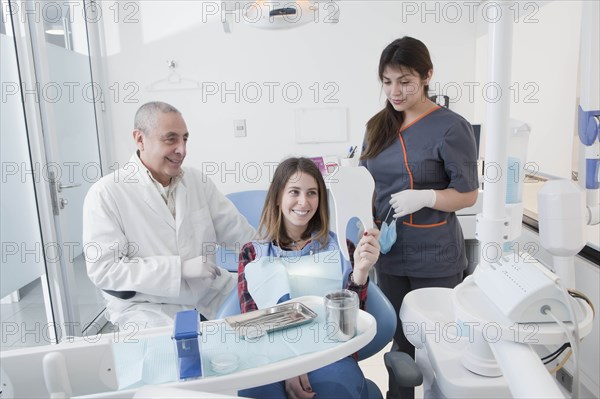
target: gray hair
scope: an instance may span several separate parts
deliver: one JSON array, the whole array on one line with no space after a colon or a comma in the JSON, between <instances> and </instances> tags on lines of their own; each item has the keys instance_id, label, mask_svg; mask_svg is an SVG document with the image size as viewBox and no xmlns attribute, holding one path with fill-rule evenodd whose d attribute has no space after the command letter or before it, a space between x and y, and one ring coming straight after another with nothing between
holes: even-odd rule
<instances>
[{"instance_id":1,"label":"gray hair","mask_svg":"<svg viewBox=\"0 0 600 399\"><path fill-rule=\"evenodd\" d=\"M172 112L181 115L180 111L171 105L167 103L157 101L153 101L142 105L135 114L134 125L134 129L140 130L145 134L147 134L157 126L157 116L158 112L166 113L170 113Z\"/></svg>"}]
</instances>

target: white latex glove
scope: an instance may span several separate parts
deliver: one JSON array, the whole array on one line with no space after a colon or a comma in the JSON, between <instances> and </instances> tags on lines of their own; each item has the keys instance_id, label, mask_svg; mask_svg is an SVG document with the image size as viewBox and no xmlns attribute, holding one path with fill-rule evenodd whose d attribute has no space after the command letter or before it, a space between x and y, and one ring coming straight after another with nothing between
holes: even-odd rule
<instances>
[{"instance_id":1,"label":"white latex glove","mask_svg":"<svg viewBox=\"0 0 600 399\"><path fill-rule=\"evenodd\" d=\"M410 214L414 213L423 208L426 207L432 208L435 204L436 200L436 195L435 191L431 189L427 190L415 190L409 189L391 195L391 199L389 202L394 209L394 218L398 218Z\"/></svg>"},{"instance_id":2,"label":"white latex glove","mask_svg":"<svg viewBox=\"0 0 600 399\"><path fill-rule=\"evenodd\" d=\"M221 275L221 270L204 256L199 256L194 258L186 260L182 260L182 269L181 273L183 279L205 279L209 278L214 280Z\"/></svg>"}]
</instances>

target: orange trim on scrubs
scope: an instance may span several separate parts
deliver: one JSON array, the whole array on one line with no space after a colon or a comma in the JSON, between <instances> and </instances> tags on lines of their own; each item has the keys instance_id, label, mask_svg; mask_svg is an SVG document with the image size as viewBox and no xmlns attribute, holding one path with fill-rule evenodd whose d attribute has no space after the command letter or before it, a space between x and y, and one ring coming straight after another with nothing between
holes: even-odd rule
<instances>
[{"instance_id":1,"label":"orange trim on scrubs","mask_svg":"<svg viewBox=\"0 0 600 399\"><path fill-rule=\"evenodd\" d=\"M413 189L413 177L412 172L408 164L407 153L405 143L401 134L399 134L399 138L402 146L404 156L404 160L405 166L409 175L410 187L410 189Z\"/></svg>"},{"instance_id":2,"label":"orange trim on scrubs","mask_svg":"<svg viewBox=\"0 0 600 399\"><path fill-rule=\"evenodd\" d=\"M440 108L440 106L437 106L420 116L409 124L401 129L398 134L402 147L404 155L404 163L409 175L410 189L413 189L413 175L408 163L407 150L401 133L426 116ZM445 221L440 223L429 225L413 225L413 214L409 214L409 222L403 222L403 224L412 225L410 226L427 228L430 227L435 227L446 223Z\"/></svg>"},{"instance_id":3,"label":"orange trim on scrubs","mask_svg":"<svg viewBox=\"0 0 600 399\"><path fill-rule=\"evenodd\" d=\"M432 224L412 224L412 222L408 222L404 221L403 224L409 226L417 228L431 228L441 226L447 223L447 221L443 221L438 223ZM412 220L412 216L411 214L411 218Z\"/></svg>"},{"instance_id":4,"label":"orange trim on scrubs","mask_svg":"<svg viewBox=\"0 0 600 399\"><path fill-rule=\"evenodd\" d=\"M440 106L437 106L433 108L420 116L409 124L404 127L400 130L400 133L416 123L417 122L422 119L426 116L435 111L441 108Z\"/></svg>"}]
</instances>

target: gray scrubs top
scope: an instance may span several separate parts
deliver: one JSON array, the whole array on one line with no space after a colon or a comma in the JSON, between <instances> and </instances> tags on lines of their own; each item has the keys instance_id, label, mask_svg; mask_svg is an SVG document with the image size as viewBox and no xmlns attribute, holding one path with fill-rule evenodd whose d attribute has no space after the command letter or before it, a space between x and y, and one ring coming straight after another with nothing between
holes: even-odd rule
<instances>
[{"instance_id":1,"label":"gray scrubs top","mask_svg":"<svg viewBox=\"0 0 600 399\"><path fill-rule=\"evenodd\" d=\"M371 173L375 181L375 219L383 221L391 207L389 203L391 194L408 189L431 189L440 190L452 187L459 192L469 192L478 188L476 157L476 144L471 124L459 115L445 108L438 108L400 132L399 138L374 158L361 162ZM389 253L381 254L377 266L381 272L392 275L430 278L445 277L458 274L467 267L467 262L463 234L455 213L424 208L414 213L398 219L396 225L398 238ZM393 210L386 222L390 223L393 219Z\"/></svg>"}]
</instances>

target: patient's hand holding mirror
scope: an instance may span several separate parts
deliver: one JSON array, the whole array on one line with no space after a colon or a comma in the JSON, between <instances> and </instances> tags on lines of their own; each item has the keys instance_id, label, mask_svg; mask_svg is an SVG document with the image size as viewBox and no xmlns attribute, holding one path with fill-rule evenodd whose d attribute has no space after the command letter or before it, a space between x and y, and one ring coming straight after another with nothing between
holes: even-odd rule
<instances>
[{"instance_id":1,"label":"patient's hand holding mirror","mask_svg":"<svg viewBox=\"0 0 600 399\"><path fill-rule=\"evenodd\" d=\"M342 167L336 168L336 172L331 174L326 177L326 184L333 200L333 211L332 213L335 217L335 229L340 249L343 255L346 259L350 259L346 243L346 227L350 219L357 217L362 223L366 231L374 226L372 212L372 202L375 183L371 175L365 167Z\"/></svg>"}]
</instances>

